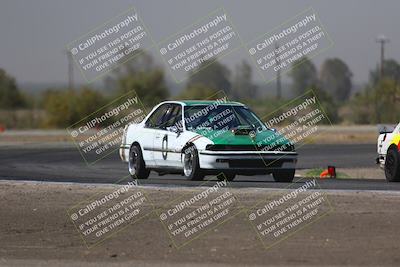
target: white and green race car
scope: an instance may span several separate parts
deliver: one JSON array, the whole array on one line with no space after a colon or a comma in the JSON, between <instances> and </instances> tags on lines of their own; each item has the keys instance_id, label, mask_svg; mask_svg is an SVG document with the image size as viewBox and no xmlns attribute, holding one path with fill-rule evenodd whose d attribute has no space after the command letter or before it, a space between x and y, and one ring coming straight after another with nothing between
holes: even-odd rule
<instances>
[{"instance_id":1,"label":"white and green race car","mask_svg":"<svg viewBox=\"0 0 400 267\"><path fill-rule=\"evenodd\" d=\"M202 180L206 174L216 175L220 179L234 180L235 175L273 174L275 181L282 182L291 182L294 177L297 160L297 154L292 143L272 129L267 128L263 122L246 106L238 102L204 101L165 101L153 108L143 121L137 124L130 124L125 127L120 150L120 156L123 161L128 163L129 172L132 177L140 179L148 179L150 171L157 171L160 175L169 173L181 174L192 180Z\"/></svg>"}]
</instances>

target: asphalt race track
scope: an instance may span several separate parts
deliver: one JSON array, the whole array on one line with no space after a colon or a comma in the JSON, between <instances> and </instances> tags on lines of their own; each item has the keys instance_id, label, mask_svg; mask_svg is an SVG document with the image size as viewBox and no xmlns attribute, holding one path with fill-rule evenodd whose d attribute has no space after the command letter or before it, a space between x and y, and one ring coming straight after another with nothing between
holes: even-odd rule
<instances>
[{"instance_id":1,"label":"asphalt race track","mask_svg":"<svg viewBox=\"0 0 400 267\"><path fill-rule=\"evenodd\" d=\"M27 146L23 147L19 146L0 147L0 180L17 180L84 183L114 183L127 175L127 165L121 162L116 152L112 154L91 166L87 166L77 149L72 146L54 147ZM329 165L344 168L352 168L375 167L375 144L347 144L345 145L307 145L298 149L299 155L298 169L307 168L325 167ZM366 179L333 179L328 180L320 180L320 188L327 189L370 190L400 190L400 183L388 183L384 180ZM274 182L271 176L237 176L235 181L231 183L231 187L286 188L287 184ZM181 175L170 175L160 176L156 173L152 173L149 179L139 181L143 185L180 186L197 186L202 182L188 181ZM212 175L205 178L212 179Z\"/></svg>"}]
</instances>

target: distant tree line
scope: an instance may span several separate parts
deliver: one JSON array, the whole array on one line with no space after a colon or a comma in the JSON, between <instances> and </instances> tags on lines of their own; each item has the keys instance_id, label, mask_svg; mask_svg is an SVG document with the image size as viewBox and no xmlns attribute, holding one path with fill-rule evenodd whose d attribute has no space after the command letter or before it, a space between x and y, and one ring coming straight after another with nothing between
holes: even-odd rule
<instances>
[{"instance_id":1,"label":"distant tree line","mask_svg":"<svg viewBox=\"0 0 400 267\"><path fill-rule=\"evenodd\" d=\"M143 51L138 51L134 58L111 72L104 80L106 93L87 86L73 90L67 87L63 90L50 88L37 98L25 93L21 93L14 78L7 74L4 70L0 69L0 124L10 127L38 127L59 128L67 127L90 114L117 97L132 90L136 91L142 103L148 108L166 99L171 98L165 79L165 74L163 68L155 64L151 56ZM288 74L292 82L291 87L294 96L298 96L311 89L317 94L319 100L332 122L345 123L371 124L376 123L394 123L398 121L400 94L400 65L394 59L386 60L384 64L384 77L380 77L380 72L378 67L370 72L370 79L364 89L352 95L352 72L344 61L338 58L331 58L324 61L319 70L306 56L294 62ZM243 60L231 70L226 66L217 60L212 58L204 62L190 74L185 86L181 93L174 99L208 99L222 89L230 100L244 101L260 114L267 114L285 103L290 99L263 96L253 79L252 66ZM39 111L40 116L30 114L25 120L15 116L3 115L16 110Z\"/></svg>"},{"instance_id":2,"label":"distant tree line","mask_svg":"<svg viewBox=\"0 0 400 267\"><path fill-rule=\"evenodd\" d=\"M376 69L370 72L370 77L368 85L364 89L363 91L356 93L350 102L352 122L362 124L387 123L394 124L400 121L400 64L392 59L384 60L383 69L383 76L381 78L380 69L377 65Z\"/></svg>"},{"instance_id":3,"label":"distant tree line","mask_svg":"<svg viewBox=\"0 0 400 267\"><path fill-rule=\"evenodd\" d=\"M18 88L15 79L7 74L4 69L0 69L0 108L3 109L10 109L21 108L26 106L26 103L24 98Z\"/></svg>"},{"instance_id":4,"label":"distant tree line","mask_svg":"<svg viewBox=\"0 0 400 267\"><path fill-rule=\"evenodd\" d=\"M384 77L381 77L380 70L378 66L370 72L370 77L368 82L363 89L352 95L352 73L346 63L337 58L329 59L324 61L319 72L313 63L308 58L302 58L293 64L293 67L289 74L292 79L292 83L293 91L300 94L311 88L314 90L332 122L337 122L351 124L397 123L400 119L400 66L398 62L392 59L385 60L383 66Z\"/></svg>"}]
</instances>

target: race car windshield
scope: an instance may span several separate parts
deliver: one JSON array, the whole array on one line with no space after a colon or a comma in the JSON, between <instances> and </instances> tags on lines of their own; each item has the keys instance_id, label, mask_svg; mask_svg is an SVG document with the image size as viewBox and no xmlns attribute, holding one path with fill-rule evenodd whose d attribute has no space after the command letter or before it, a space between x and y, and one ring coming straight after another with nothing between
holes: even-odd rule
<instances>
[{"instance_id":1,"label":"race car windshield","mask_svg":"<svg viewBox=\"0 0 400 267\"><path fill-rule=\"evenodd\" d=\"M195 106L190 106L186 107L184 112L186 128L189 130L210 129L215 130L229 130L242 128L266 130L266 126L263 123L253 112L246 107L242 106L220 105L197 105Z\"/></svg>"}]
</instances>

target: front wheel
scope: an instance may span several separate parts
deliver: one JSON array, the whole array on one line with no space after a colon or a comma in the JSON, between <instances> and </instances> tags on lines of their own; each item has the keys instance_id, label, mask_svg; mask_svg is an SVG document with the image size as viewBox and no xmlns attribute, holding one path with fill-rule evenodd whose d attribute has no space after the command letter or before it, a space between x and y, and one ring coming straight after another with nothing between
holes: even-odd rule
<instances>
[{"instance_id":1,"label":"front wheel","mask_svg":"<svg viewBox=\"0 0 400 267\"><path fill-rule=\"evenodd\" d=\"M184 150L184 174L187 179L194 180L203 180L204 178L204 174L200 168L199 159L197 150L195 146L190 146Z\"/></svg>"},{"instance_id":2,"label":"front wheel","mask_svg":"<svg viewBox=\"0 0 400 267\"><path fill-rule=\"evenodd\" d=\"M295 173L295 169L292 169L288 170L280 170L273 172L273 177L276 183L277 182L292 182L294 178Z\"/></svg>"},{"instance_id":3,"label":"front wheel","mask_svg":"<svg viewBox=\"0 0 400 267\"><path fill-rule=\"evenodd\" d=\"M396 148L392 147L388 149L385 161L385 168L384 166L386 180L389 182L399 182L400 180L400 158L399 153Z\"/></svg>"},{"instance_id":4,"label":"front wheel","mask_svg":"<svg viewBox=\"0 0 400 267\"><path fill-rule=\"evenodd\" d=\"M141 150L137 145L135 145L131 147L129 154L128 168L130 174L133 179L146 179L149 177L150 171L145 168L145 162L144 162Z\"/></svg>"}]
</instances>

